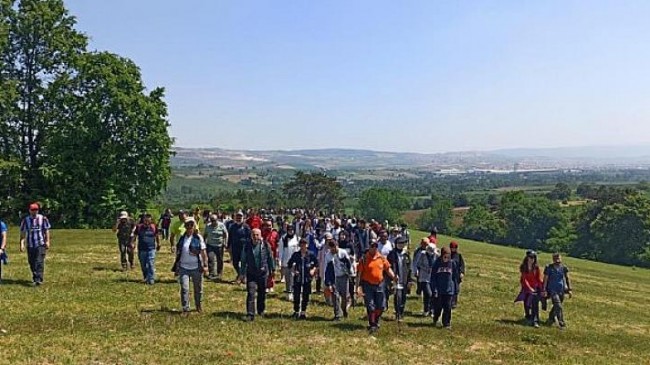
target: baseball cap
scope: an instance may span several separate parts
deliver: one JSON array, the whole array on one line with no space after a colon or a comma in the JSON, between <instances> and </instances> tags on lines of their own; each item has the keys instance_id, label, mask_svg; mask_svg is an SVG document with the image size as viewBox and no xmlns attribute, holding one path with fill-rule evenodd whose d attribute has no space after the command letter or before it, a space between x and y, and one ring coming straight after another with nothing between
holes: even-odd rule
<instances>
[{"instance_id":1,"label":"baseball cap","mask_svg":"<svg viewBox=\"0 0 650 365\"><path fill-rule=\"evenodd\" d=\"M185 219L184 224L185 225L187 225L189 223L194 223L192 224L196 225L196 222L194 218L193 217L189 217Z\"/></svg>"},{"instance_id":2,"label":"baseball cap","mask_svg":"<svg viewBox=\"0 0 650 365\"><path fill-rule=\"evenodd\" d=\"M119 219L123 219L128 218L128 212L124 211L121 211L119 215Z\"/></svg>"},{"instance_id":3,"label":"baseball cap","mask_svg":"<svg viewBox=\"0 0 650 365\"><path fill-rule=\"evenodd\" d=\"M40 208L38 204L37 203L33 203L29 205L29 210L39 210Z\"/></svg>"},{"instance_id":4,"label":"baseball cap","mask_svg":"<svg viewBox=\"0 0 650 365\"><path fill-rule=\"evenodd\" d=\"M451 241L449 245L450 248L458 248L458 243L455 241Z\"/></svg>"}]
</instances>

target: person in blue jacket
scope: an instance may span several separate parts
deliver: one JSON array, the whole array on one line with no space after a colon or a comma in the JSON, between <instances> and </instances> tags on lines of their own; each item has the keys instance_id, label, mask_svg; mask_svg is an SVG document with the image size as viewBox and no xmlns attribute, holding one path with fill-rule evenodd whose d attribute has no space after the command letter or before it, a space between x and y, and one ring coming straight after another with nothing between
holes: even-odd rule
<instances>
[{"instance_id":1,"label":"person in blue jacket","mask_svg":"<svg viewBox=\"0 0 650 365\"><path fill-rule=\"evenodd\" d=\"M457 284L459 280L460 273L456 262L451 259L451 253L448 247L443 247L441 251L441 255L433 265L430 284L433 294L434 311L433 322L435 327L442 313L442 324L444 328L451 329L452 306L453 296L457 294Z\"/></svg>"}]
</instances>

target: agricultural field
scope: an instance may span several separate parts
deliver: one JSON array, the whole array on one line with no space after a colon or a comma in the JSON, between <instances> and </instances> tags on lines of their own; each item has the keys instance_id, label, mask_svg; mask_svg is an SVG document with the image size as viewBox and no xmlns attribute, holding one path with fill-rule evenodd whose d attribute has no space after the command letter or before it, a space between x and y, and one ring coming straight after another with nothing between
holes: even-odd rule
<instances>
[{"instance_id":1,"label":"agricultural field","mask_svg":"<svg viewBox=\"0 0 650 365\"><path fill-rule=\"evenodd\" d=\"M106 230L55 230L46 265L45 284L41 287L30 287L30 275L25 256L17 252L16 228L11 228L9 238L10 264L3 267L4 282L0 287L0 364L271 364L292 363L315 364L542 364L647 364L650 357L650 313L647 299L650 295L650 271L565 258L573 279L574 297L565 302L567 331L547 326L537 329L523 325L521 304L513 304L519 286L517 268L523 256L523 250L459 240L468 270L458 308L454 313L451 331L431 327L431 320L418 316L422 309L420 300L412 295L407 305L407 319L400 325L392 319L394 314L389 310L376 338L367 335L362 307L353 308L349 320L331 323L332 309L324 305L324 298L314 295L307 322L290 320L291 304L276 291L268 301L268 317L249 323L243 323L245 293L241 287L227 283L205 283L203 313L193 313L188 317L180 317L179 286L170 271L172 257L166 244L157 256L158 282L152 286L143 285L138 271L120 272L117 246L113 234ZM550 256L542 253L541 262L550 262ZM226 279L235 278L228 265ZM424 232L413 232L415 240ZM449 243L450 237L442 237L442 242Z\"/></svg>"}]
</instances>

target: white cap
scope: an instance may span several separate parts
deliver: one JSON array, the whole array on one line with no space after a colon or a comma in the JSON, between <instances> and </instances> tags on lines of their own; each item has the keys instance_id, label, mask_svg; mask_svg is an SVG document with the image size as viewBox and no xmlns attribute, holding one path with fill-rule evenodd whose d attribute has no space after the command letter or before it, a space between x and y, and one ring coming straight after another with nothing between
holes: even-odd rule
<instances>
[{"instance_id":1,"label":"white cap","mask_svg":"<svg viewBox=\"0 0 650 365\"><path fill-rule=\"evenodd\" d=\"M128 212L124 211L121 211L119 215L119 219L123 219L128 218Z\"/></svg>"}]
</instances>

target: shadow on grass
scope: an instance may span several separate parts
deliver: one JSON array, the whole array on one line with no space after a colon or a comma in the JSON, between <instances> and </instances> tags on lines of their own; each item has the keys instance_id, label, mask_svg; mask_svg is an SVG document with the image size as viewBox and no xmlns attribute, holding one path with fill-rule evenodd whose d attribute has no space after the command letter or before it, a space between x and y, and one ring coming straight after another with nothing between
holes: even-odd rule
<instances>
[{"instance_id":1,"label":"shadow on grass","mask_svg":"<svg viewBox=\"0 0 650 365\"><path fill-rule=\"evenodd\" d=\"M28 280L22 279L3 279L1 280L0 281L0 285L15 285L27 287L32 287L32 282Z\"/></svg>"},{"instance_id":2,"label":"shadow on grass","mask_svg":"<svg viewBox=\"0 0 650 365\"><path fill-rule=\"evenodd\" d=\"M353 331L364 330L367 328L363 325L355 323L343 322L336 322L332 324L332 327L336 328L337 330L344 331Z\"/></svg>"},{"instance_id":3,"label":"shadow on grass","mask_svg":"<svg viewBox=\"0 0 650 365\"><path fill-rule=\"evenodd\" d=\"M97 266L92 268L94 272L95 271L99 271L116 272L123 272L123 270L121 269L109 267L108 267Z\"/></svg>"},{"instance_id":4,"label":"shadow on grass","mask_svg":"<svg viewBox=\"0 0 650 365\"><path fill-rule=\"evenodd\" d=\"M112 280L112 281L116 283L135 283L143 285L145 285L143 279L129 278L116 278ZM154 285L159 284L178 284L178 281L173 279L163 279L161 280L155 281Z\"/></svg>"},{"instance_id":5,"label":"shadow on grass","mask_svg":"<svg viewBox=\"0 0 650 365\"><path fill-rule=\"evenodd\" d=\"M140 314L151 314L158 313L174 315L178 315L182 314L182 311L177 309L170 308L164 307L163 307L155 309L151 308L143 309L140 310Z\"/></svg>"},{"instance_id":6,"label":"shadow on grass","mask_svg":"<svg viewBox=\"0 0 650 365\"><path fill-rule=\"evenodd\" d=\"M415 322L403 323L402 325L406 327L413 328L435 328L431 319L428 320L423 320L420 322Z\"/></svg>"},{"instance_id":7,"label":"shadow on grass","mask_svg":"<svg viewBox=\"0 0 650 365\"><path fill-rule=\"evenodd\" d=\"M244 321L246 316L245 309L240 312L230 311L218 311L213 313L212 315L218 318L227 319L232 319ZM270 320L275 320L290 319L290 316L283 315L280 313L272 313L266 312L262 317L258 315L254 316L256 321L261 320L261 321ZM316 317L322 319L322 317ZM311 318L307 318L308 321ZM319 319L315 319L316 322Z\"/></svg>"},{"instance_id":8,"label":"shadow on grass","mask_svg":"<svg viewBox=\"0 0 650 365\"><path fill-rule=\"evenodd\" d=\"M519 319L505 319L501 318L503 319L494 320L498 323L508 325L516 325L528 327L530 325L526 319L525 318Z\"/></svg>"}]
</instances>

